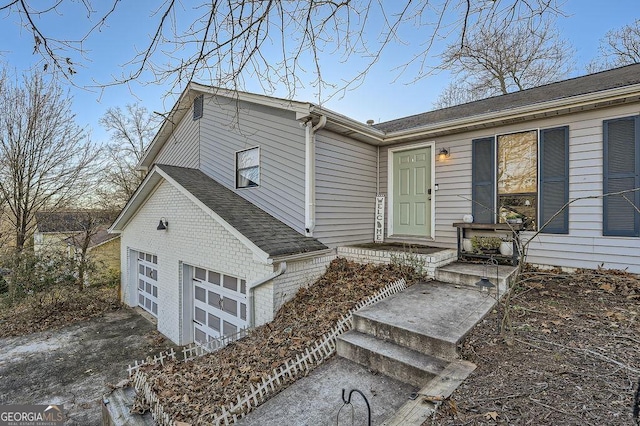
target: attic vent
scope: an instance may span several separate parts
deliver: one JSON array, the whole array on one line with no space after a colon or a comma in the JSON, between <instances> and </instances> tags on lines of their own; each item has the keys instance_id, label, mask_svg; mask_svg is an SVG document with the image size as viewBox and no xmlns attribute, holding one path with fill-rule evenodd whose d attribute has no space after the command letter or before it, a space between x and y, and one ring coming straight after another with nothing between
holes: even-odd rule
<instances>
[{"instance_id":1,"label":"attic vent","mask_svg":"<svg viewBox=\"0 0 640 426\"><path fill-rule=\"evenodd\" d=\"M203 95L199 95L201 96L197 96L194 100L193 107L193 120L197 120L203 116Z\"/></svg>"}]
</instances>

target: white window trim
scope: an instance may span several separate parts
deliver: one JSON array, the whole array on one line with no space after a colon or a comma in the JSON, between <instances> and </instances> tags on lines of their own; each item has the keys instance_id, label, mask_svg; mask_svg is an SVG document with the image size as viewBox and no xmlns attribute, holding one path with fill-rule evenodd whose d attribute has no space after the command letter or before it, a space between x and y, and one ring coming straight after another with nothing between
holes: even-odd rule
<instances>
[{"instance_id":1,"label":"white window trim","mask_svg":"<svg viewBox=\"0 0 640 426\"><path fill-rule=\"evenodd\" d=\"M240 150L236 150L234 153L234 185L235 189L244 190L258 188L262 185L262 167L261 150L259 145L248 148ZM258 167L260 178L260 182L257 186L253 186L239 187L238 184L238 166L237 161L238 153L252 150L257 148L258 152Z\"/></svg>"}]
</instances>

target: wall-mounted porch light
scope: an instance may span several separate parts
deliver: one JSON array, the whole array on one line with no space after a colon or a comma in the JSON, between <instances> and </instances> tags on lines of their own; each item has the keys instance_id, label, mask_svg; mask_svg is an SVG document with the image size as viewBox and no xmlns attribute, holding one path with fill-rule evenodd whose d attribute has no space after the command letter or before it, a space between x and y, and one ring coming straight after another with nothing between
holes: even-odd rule
<instances>
[{"instance_id":1,"label":"wall-mounted porch light","mask_svg":"<svg viewBox=\"0 0 640 426\"><path fill-rule=\"evenodd\" d=\"M157 225L157 230L167 230L168 226L168 224L167 220L163 217L162 217L159 222L158 227Z\"/></svg>"},{"instance_id":2,"label":"wall-mounted porch light","mask_svg":"<svg viewBox=\"0 0 640 426\"><path fill-rule=\"evenodd\" d=\"M445 148L441 148L440 152L439 150L438 159L441 161L443 161L450 157L450 153L449 149Z\"/></svg>"}]
</instances>

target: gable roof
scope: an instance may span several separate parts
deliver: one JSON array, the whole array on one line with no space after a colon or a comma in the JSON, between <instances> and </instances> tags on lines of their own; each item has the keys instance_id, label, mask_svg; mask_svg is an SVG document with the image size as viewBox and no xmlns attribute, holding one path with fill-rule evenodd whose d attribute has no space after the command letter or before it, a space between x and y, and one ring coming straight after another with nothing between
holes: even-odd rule
<instances>
[{"instance_id":1,"label":"gable roof","mask_svg":"<svg viewBox=\"0 0 640 426\"><path fill-rule=\"evenodd\" d=\"M36 220L37 232L44 233L67 233L80 232L86 229L90 226L109 226L117 216L117 212L113 211L97 210L78 210L76 211L44 211L36 212L35 216Z\"/></svg>"},{"instance_id":2,"label":"gable roof","mask_svg":"<svg viewBox=\"0 0 640 426\"><path fill-rule=\"evenodd\" d=\"M251 249L257 249L269 258L305 253L328 249L329 248L314 238L306 237L267 213L233 191L225 187L201 171L195 169L165 165L156 165L145 179L145 180L116 220L110 231L115 232L121 231L128 221L161 179L167 180L209 213L228 230L234 234Z\"/></svg>"},{"instance_id":3,"label":"gable roof","mask_svg":"<svg viewBox=\"0 0 640 426\"><path fill-rule=\"evenodd\" d=\"M373 126L386 134L459 119L510 110L520 107L538 104L555 100L567 99L577 96L640 84L640 64L634 64L623 67L578 77L503 95L496 96L468 103L388 121Z\"/></svg>"},{"instance_id":4,"label":"gable roof","mask_svg":"<svg viewBox=\"0 0 640 426\"><path fill-rule=\"evenodd\" d=\"M152 166L155 158L179 123L190 109L194 98L203 93L295 112L296 119L303 122L311 119L316 123L323 115L327 120L324 129L365 143L380 146L419 140L541 118L598 108L621 103L640 101L640 63L524 90L451 107L422 113L373 125L363 123L313 103L290 100L209 86L192 82L187 87L165 119L160 129L141 160L139 167L144 171Z\"/></svg>"},{"instance_id":5,"label":"gable roof","mask_svg":"<svg viewBox=\"0 0 640 426\"><path fill-rule=\"evenodd\" d=\"M108 233L108 230L106 226L101 226L95 234L91 235L88 248L91 249L104 244L115 239L120 238L120 235ZM66 242L71 245L80 246L82 241L78 239L76 234L76 236L71 236L65 239Z\"/></svg>"}]
</instances>

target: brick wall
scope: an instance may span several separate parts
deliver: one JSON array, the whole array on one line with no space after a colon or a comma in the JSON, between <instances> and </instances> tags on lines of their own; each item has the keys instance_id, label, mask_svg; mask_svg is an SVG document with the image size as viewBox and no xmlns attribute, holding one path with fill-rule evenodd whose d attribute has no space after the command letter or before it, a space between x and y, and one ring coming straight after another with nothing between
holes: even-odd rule
<instances>
[{"instance_id":1,"label":"brick wall","mask_svg":"<svg viewBox=\"0 0 640 426\"><path fill-rule=\"evenodd\" d=\"M436 268L447 264L457 259L457 251L450 249L443 249L430 254L421 254L417 253L382 250L376 250L353 247L340 247L337 249L339 257L344 257L355 262L379 264L389 264L394 260L407 263L418 262L421 264L428 276L434 277Z\"/></svg>"},{"instance_id":2,"label":"brick wall","mask_svg":"<svg viewBox=\"0 0 640 426\"><path fill-rule=\"evenodd\" d=\"M255 260L251 251L218 223L178 190L166 182L162 182L126 226L121 236L122 259L121 263L123 292L123 299L126 303L135 305L136 281L129 283L131 274L129 268L136 268L136 259L128 259L127 253L131 250L147 252L158 256L158 296L159 300L158 313L158 330L177 343L185 343L181 328L182 305L182 288L179 269L180 262L232 275L244 279L249 283L273 272L273 266L263 264ZM273 303L272 290L266 285L255 291L257 320L262 321L272 317L273 307L269 316L268 305ZM156 228L161 217L168 221L168 230L159 232Z\"/></svg>"},{"instance_id":3,"label":"brick wall","mask_svg":"<svg viewBox=\"0 0 640 426\"><path fill-rule=\"evenodd\" d=\"M336 258L335 254L325 255L303 260L287 262L287 269L285 273L274 280L275 289L273 292L273 312L275 313L284 303L292 298L299 288L308 286L316 281L326 270L331 261Z\"/></svg>"}]
</instances>

